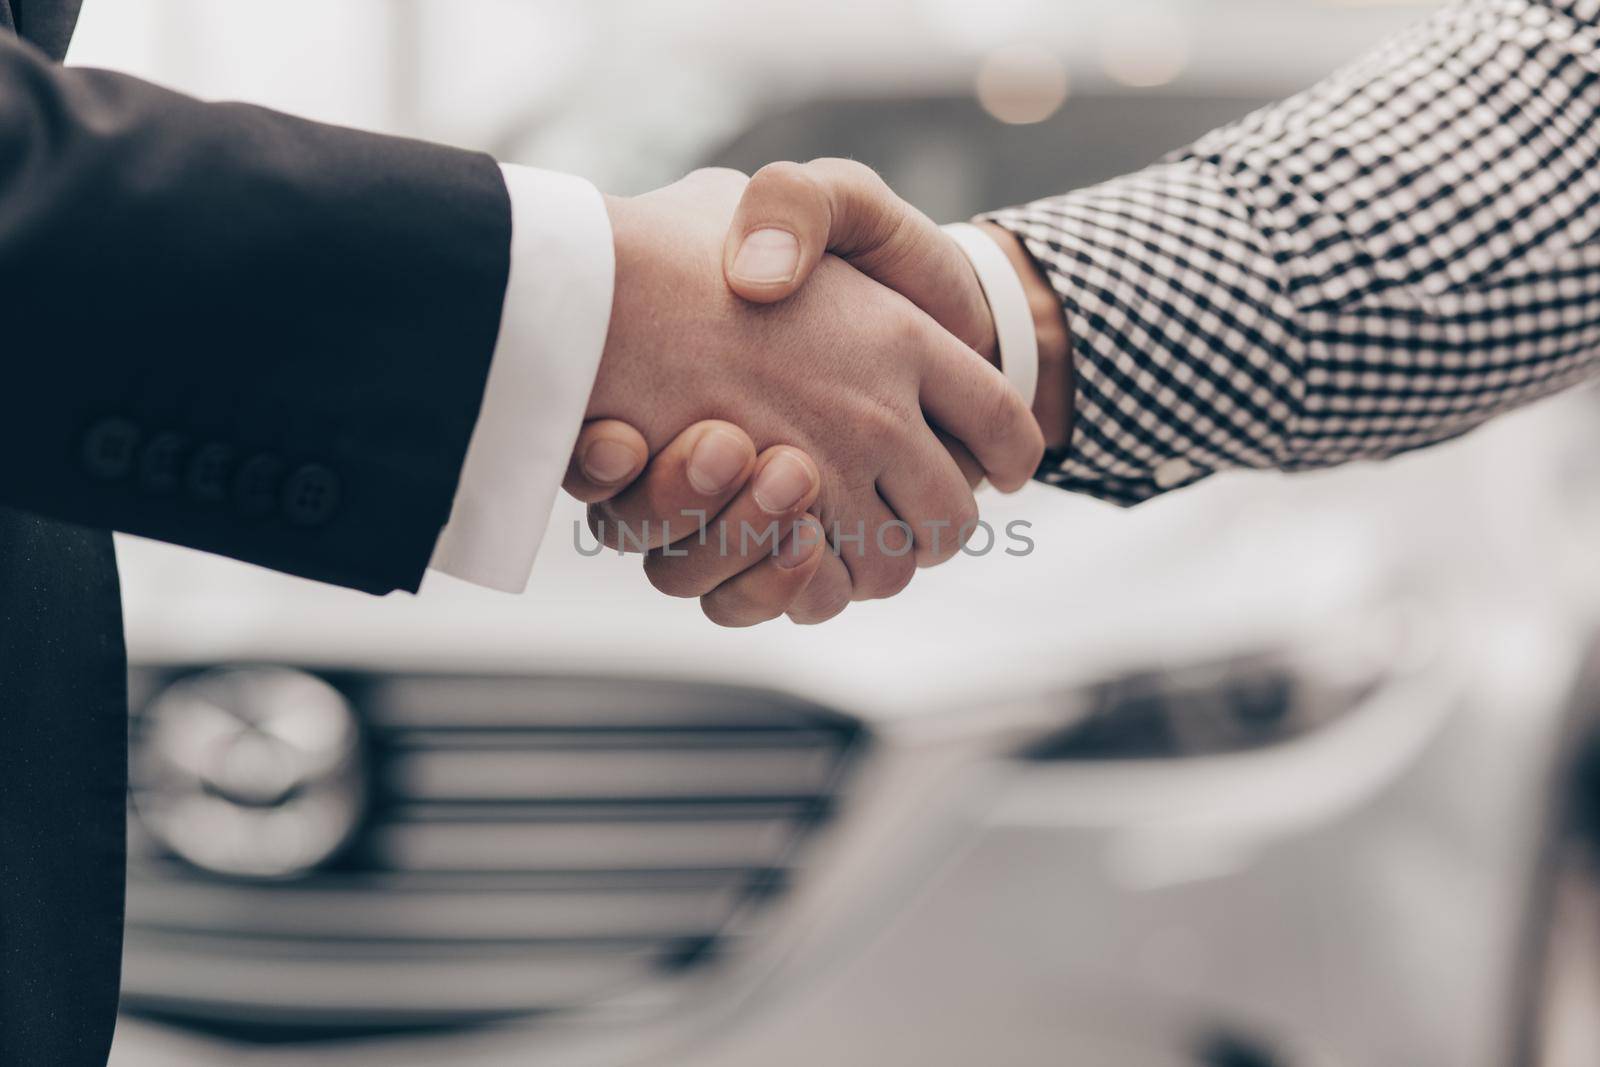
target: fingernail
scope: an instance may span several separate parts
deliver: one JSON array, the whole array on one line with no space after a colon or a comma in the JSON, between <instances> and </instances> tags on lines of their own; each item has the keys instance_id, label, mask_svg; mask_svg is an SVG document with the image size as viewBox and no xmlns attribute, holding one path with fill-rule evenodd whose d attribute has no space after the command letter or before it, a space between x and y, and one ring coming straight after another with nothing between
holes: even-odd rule
<instances>
[{"instance_id":1,"label":"fingernail","mask_svg":"<svg viewBox=\"0 0 1600 1067\"><path fill-rule=\"evenodd\" d=\"M695 445L688 467L688 478L695 489L708 496L725 490L739 474L745 465L747 454L740 439L730 431L718 429L709 432Z\"/></svg>"},{"instance_id":2,"label":"fingernail","mask_svg":"<svg viewBox=\"0 0 1600 1067\"><path fill-rule=\"evenodd\" d=\"M783 569L793 569L808 561L813 555L816 549L823 539L823 532L820 524L808 517L801 522L796 524L783 550L777 557L778 566Z\"/></svg>"},{"instance_id":3,"label":"fingernail","mask_svg":"<svg viewBox=\"0 0 1600 1067\"><path fill-rule=\"evenodd\" d=\"M797 457L784 451L768 462L757 477L753 491L756 502L764 511L774 514L785 512L795 507L813 488L813 476L809 467Z\"/></svg>"},{"instance_id":4,"label":"fingernail","mask_svg":"<svg viewBox=\"0 0 1600 1067\"><path fill-rule=\"evenodd\" d=\"M787 231L769 228L754 231L746 237L735 258L732 273L738 279L761 284L781 283L793 280L798 270L800 250L797 238Z\"/></svg>"},{"instance_id":5,"label":"fingernail","mask_svg":"<svg viewBox=\"0 0 1600 1067\"><path fill-rule=\"evenodd\" d=\"M638 460L633 450L618 442L602 439L591 444L583 454L581 468L586 477L596 484L609 485L620 481L632 474Z\"/></svg>"}]
</instances>

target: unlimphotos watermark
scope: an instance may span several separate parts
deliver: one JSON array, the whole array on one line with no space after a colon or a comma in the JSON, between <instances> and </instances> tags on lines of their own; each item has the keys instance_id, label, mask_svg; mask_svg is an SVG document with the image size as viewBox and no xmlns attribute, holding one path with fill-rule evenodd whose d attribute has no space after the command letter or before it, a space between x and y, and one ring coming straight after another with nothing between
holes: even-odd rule
<instances>
[{"instance_id":1,"label":"unlimphotos watermark","mask_svg":"<svg viewBox=\"0 0 1600 1067\"><path fill-rule=\"evenodd\" d=\"M688 510L681 513L681 520L630 522L598 520L589 540L585 540L586 525L578 520L573 523L573 545L582 556L595 557L611 547L619 554L659 551L664 556L686 556L695 548L714 550L719 555L747 558L764 553L776 556L784 546L807 548L824 539L835 554L843 556L852 551L860 558L874 552L894 558L915 552L920 531L928 550L937 553L955 542L966 556L986 556L998 550L1009 556L1022 557L1032 555L1036 543L1028 534L1033 524L1025 520L1009 520L1000 531L981 519L956 529L949 520L928 520L915 525L897 518L869 529L864 519L852 525L836 522L826 529L816 522L798 518L786 524L774 520L764 525L747 522L710 521L707 511Z\"/></svg>"}]
</instances>

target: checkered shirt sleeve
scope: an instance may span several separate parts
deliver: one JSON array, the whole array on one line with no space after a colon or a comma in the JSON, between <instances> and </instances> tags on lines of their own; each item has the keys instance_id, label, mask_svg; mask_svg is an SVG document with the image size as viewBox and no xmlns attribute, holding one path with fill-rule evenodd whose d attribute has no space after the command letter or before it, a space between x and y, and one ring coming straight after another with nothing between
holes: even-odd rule
<instances>
[{"instance_id":1,"label":"checkered shirt sleeve","mask_svg":"<svg viewBox=\"0 0 1600 1067\"><path fill-rule=\"evenodd\" d=\"M1070 444L1047 455L1041 480L1127 505L1233 467L1305 469L1386 456L1452 438L1501 412L1592 376L1600 364L1600 0L1459 0L1314 88L1219 130L1144 172L988 216L1020 237L1061 298L1072 338L1077 414Z\"/></svg>"}]
</instances>

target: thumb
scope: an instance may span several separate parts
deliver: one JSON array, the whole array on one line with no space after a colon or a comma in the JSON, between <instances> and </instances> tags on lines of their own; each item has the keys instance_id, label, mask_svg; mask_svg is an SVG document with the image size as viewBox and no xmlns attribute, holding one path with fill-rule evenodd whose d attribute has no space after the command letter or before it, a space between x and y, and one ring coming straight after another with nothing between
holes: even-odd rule
<instances>
[{"instance_id":1,"label":"thumb","mask_svg":"<svg viewBox=\"0 0 1600 1067\"><path fill-rule=\"evenodd\" d=\"M782 300L800 289L825 253L834 254L887 287L895 289L970 346L985 352L992 346L993 324L976 278L965 255L933 221L896 195L874 171L862 164L845 159L818 159L806 164L775 163L761 169L749 180L734 216L724 248L724 273L731 290L748 301L766 303Z\"/></svg>"},{"instance_id":2,"label":"thumb","mask_svg":"<svg viewBox=\"0 0 1600 1067\"><path fill-rule=\"evenodd\" d=\"M748 301L769 304L784 299L800 289L832 242L835 214L829 188L808 165L777 163L762 168L747 182L724 244L724 274L731 290Z\"/></svg>"}]
</instances>

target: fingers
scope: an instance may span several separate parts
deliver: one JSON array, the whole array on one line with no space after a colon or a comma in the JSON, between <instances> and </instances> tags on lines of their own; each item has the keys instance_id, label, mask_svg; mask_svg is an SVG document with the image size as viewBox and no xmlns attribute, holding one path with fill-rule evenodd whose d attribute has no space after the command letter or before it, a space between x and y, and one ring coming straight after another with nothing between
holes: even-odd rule
<instances>
[{"instance_id":1,"label":"fingers","mask_svg":"<svg viewBox=\"0 0 1600 1067\"><path fill-rule=\"evenodd\" d=\"M976 529L978 509L969 480L951 454L930 441L929 445L920 455L899 457L878 477L877 488L884 501L911 530L914 540L916 565L920 567L932 566L950 559L959 550L962 536Z\"/></svg>"},{"instance_id":2,"label":"fingers","mask_svg":"<svg viewBox=\"0 0 1600 1067\"><path fill-rule=\"evenodd\" d=\"M617 420L599 419L584 425L578 437L563 485L567 492L582 502L593 504L609 499L628 486L644 469L649 457L648 445L642 435L629 424Z\"/></svg>"},{"instance_id":3,"label":"fingers","mask_svg":"<svg viewBox=\"0 0 1600 1067\"><path fill-rule=\"evenodd\" d=\"M787 612L790 620L799 625L816 625L832 619L845 610L853 599L850 573L842 560L830 551L823 551L813 577L791 603Z\"/></svg>"},{"instance_id":4,"label":"fingers","mask_svg":"<svg viewBox=\"0 0 1600 1067\"><path fill-rule=\"evenodd\" d=\"M1000 372L953 338L933 337L922 345L927 357L919 398L928 420L968 447L996 488L1011 493L1026 485L1038 468L1045 449L1044 438L1029 407Z\"/></svg>"},{"instance_id":5,"label":"fingers","mask_svg":"<svg viewBox=\"0 0 1600 1067\"><path fill-rule=\"evenodd\" d=\"M851 160L824 158L806 164L774 162L748 180L724 247L724 272L730 288L745 299L765 303L784 299L802 286L826 251L907 297L970 346L985 350L993 332L992 318L967 258L933 221L897 196L872 169Z\"/></svg>"},{"instance_id":6,"label":"fingers","mask_svg":"<svg viewBox=\"0 0 1600 1067\"><path fill-rule=\"evenodd\" d=\"M687 538L674 547L654 551L644 560L647 577L658 590L670 596L697 597L707 595L727 581L748 570L763 570L789 539L820 491L821 481L816 466L804 452L784 445L763 452L746 487L717 517L702 538ZM744 589L747 594L765 589L788 589L787 583L770 580ZM768 618L775 618L784 612L798 585L780 603L774 604Z\"/></svg>"},{"instance_id":7,"label":"fingers","mask_svg":"<svg viewBox=\"0 0 1600 1067\"><path fill-rule=\"evenodd\" d=\"M966 447L946 434L936 430L936 436L959 468L969 487L975 490L984 480L984 473L981 465Z\"/></svg>"},{"instance_id":8,"label":"fingers","mask_svg":"<svg viewBox=\"0 0 1600 1067\"><path fill-rule=\"evenodd\" d=\"M683 432L655 457L642 477L613 498L590 507L589 524L598 541L618 550L643 552L697 533L744 485L756 465L756 450L745 431L726 422L712 420L696 424Z\"/></svg>"},{"instance_id":9,"label":"fingers","mask_svg":"<svg viewBox=\"0 0 1600 1067\"><path fill-rule=\"evenodd\" d=\"M913 532L907 523L894 514L878 494L869 487L863 499L854 500L845 512L851 516L849 520L825 518L825 525L836 554L843 562L848 573L852 600L888 599L902 591L915 575L917 564Z\"/></svg>"},{"instance_id":10,"label":"fingers","mask_svg":"<svg viewBox=\"0 0 1600 1067\"><path fill-rule=\"evenodd\" d=\"M807 514L799 521L790 523L779 551L724 582L701 598L702 610L711 621L728 628L753 626L779 617L803 593L826 559L832 558L827 550L823 529L816 518Z\"/></svg>"}]
</instances>

